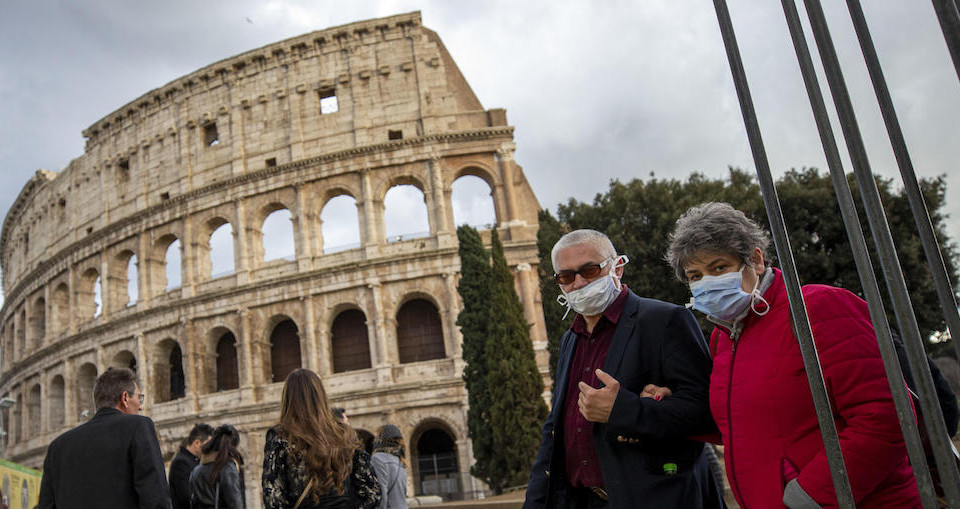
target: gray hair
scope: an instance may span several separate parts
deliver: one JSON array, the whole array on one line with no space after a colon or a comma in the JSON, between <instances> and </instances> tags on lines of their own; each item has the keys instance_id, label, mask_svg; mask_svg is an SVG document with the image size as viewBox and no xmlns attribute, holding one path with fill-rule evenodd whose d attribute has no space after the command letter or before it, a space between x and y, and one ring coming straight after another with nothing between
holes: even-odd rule
<instances>
[{"instance_id":1,"label":"gray hair","mask_svg":"<svg viewBox=\"0 0 960 509\"><path fill-rule=\"evenodd\" d=\"M749 263L755 249L759 248L763 254L770 243L767 233L741 211L734 208L729 203L715 202L706 202L689 209L681 215L668 239L669 243L664 259L671 265L680 281L686 282L685 266L706 253L729 254L736 256L745 263Z\"/></svg>"},{"instance_id":2,"label":"gray hair","mask_svg":"<svg viewBox=\"0 0 960 509\"><path fill-rule=\"evenodd\" d=\"M121 400L123 392L127 392L130 397L133 397L138 385L137 375L131 370L127 368L115 368L111 367L96 379L94 387L94 399L97 410L116 406Z\"/></svg>"},{"instance_id":3,"label":"gray hair","mask_svg":"<svg viewBox=\"0 0 960 509\"><path fill-rule=\"evenodd\" d=\"M591 246L605 259L615 257L617 252L609 238L603 233L595 230L587 229L578 229L570 232L561 237L552 248L551 255L551 262L556 269L556 257L558 252L562 250L576 245L587 244Z\"/></svg>"}]
</instances>

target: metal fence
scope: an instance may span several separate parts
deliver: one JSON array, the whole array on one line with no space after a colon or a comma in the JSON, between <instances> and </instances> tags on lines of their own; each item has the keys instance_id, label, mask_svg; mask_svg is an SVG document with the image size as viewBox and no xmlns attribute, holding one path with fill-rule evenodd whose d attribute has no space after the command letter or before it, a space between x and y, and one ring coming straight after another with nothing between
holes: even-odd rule
<instances>
[{"instance_id":1,"label":"metal fence","mask_svg":"<svg viewBox=\"0 0 960 509\"><path fill-rule=\"evenodd\" d=\"M803 1L852 165L898 327L905 344L910 367L916 379L920 412L925 422L945 501L951 507L960 508L960 475L937 399L917 323L884 211L826 20L819 0ZM798 12L794 0L781 1L822 144L885 367L907 449L924 508L937 508L939 503L897 357L865 238L847 181ZM734 31L725 0L713 0L740 105L788 295L794 333L799 343L840 508L854 508L855 504L801 292L799 279ZM953 344L960 359L960 319L955 298L882 71L859 0L846 0L904 185ZM960 0L932 0L956 71L960 79Z\"/></svg>"}]
</instances>

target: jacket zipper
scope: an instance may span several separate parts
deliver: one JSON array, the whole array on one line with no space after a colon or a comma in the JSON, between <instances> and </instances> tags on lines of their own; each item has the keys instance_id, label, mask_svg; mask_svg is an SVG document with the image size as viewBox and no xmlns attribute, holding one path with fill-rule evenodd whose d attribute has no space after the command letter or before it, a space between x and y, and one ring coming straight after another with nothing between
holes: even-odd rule
<instances>
[{"instance_id":1,"label":"jacket zipper","mask_svg":"<svg viewBox=\"0 0 960 509\"><path fill-rule=\"evenodd\" d=\"M728 427L728 433L731 438L730 443L725 445L724 453L730 457L730 473L734 472L733 437L733 433L731 405L731 397L733 385L732 382L736 355L736 351L739 338L739 334L735 334L732 338L733 343L732 347L730 367L728 379L727 411ZM729 476L732 488L738 501L743 501L735 476ZM741 509L746 509L745 505L741 505Z\"/></svg>"}]
</instances>

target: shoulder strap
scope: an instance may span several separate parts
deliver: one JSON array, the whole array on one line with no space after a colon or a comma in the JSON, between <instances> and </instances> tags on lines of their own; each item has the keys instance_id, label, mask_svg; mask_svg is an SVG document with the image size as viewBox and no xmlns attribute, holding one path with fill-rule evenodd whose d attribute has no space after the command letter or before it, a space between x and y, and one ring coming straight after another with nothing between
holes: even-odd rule
<instances>
[{"instance_id":1,"label":"shoulder strap","mask_svg":"<svg viewBox=\"0 0 960 509\"><path fill-rule=\"evenodd\" d=\"M298 509L306 497L312 489L314 483L316 478L311 478L301 494L293 508L294 509Z\"/></svg>"}]
</instances>

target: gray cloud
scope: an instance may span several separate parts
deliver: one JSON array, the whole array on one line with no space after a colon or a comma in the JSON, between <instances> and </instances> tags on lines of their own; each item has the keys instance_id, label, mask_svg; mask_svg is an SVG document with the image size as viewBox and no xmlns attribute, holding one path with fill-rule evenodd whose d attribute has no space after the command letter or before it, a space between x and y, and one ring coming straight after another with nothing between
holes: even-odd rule
<instances>
[{"instance_id":1,"label":"gray cloud","mask_svg":"<svg viewBox=\"0 0 960 509\"><path fill-rule=\"evenodd\" d=\"M462 2L387 0L378 2L238 1L227 3L174 1L150 4L103 0L81 2L13 2L6 5L0 23L0 166L4 184L0 190L0 210L7 211L22 186L38 168L59 170L84 151L80 132L98 119L144 93L210 63L291 36L344 23L420 9L426 26L438 32L485 107L507 107L510 123L516 126L517 161L522 165L543 207L553 208L570 197L589 201L613 179L645 178L652 170L660 177L684 178L695 171L723 177L729 164L752 170L753 166L713 9L709 2L643 1ZM919 176L948 175L950 236L960 239L960 169L960 145L956 141L956 119L960 117L960 87L930 3L880 0L863 3ZM730 5L772 167L777 174L793 167L826 167L783 17L776 2L741 0ZM842 2L829 2L825 7L875 171L888 177L899 176L848 16Z\"/></svg>"}]
</instances>

